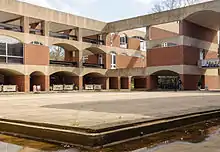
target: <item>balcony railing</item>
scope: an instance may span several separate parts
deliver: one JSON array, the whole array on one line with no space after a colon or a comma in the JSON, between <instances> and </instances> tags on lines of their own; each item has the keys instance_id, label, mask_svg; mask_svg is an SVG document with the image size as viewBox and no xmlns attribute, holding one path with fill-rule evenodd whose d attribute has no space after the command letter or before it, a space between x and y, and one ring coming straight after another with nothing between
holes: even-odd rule
<instances>
[{"instance_id":1,"label":"balcony railing","mask_svg":"<svg viewBox=\"0 0 220 152\"><path fill-rule=\"evenodd\" d=\"M32 34L43 35L43 30L39 29L33 29L31 28L29 32Z\"/></svg>"},{"instance_id":2,"label":"balcony railing","mask_svg":"<svg viewBox=\"0 0 220 152\"><path fill-rule=\"evenodd\" d=\"M77 67L78 63L77 65L77 62L72 62L64 61L50 60L50 64L53 65L65 66L72 67Z\"/></svg>"},{"instance_id":3,"label":"balcony railing","mask_svg":"<svg viewBox=\"0 0 220 152\"><path fill-rule=\"evenodd\" d=\"M2 23L0 23L0 29L8 30L18 32L22 32L22 27L20 26L8 24Z\"/></svg>"},{"instance_id":4,"label":"balcony railing","mask_svg":"<svg viewBox=\"0 0 220 152\"><path fill-rule=\"evenodd\" d=\"M99 68L104 69L104 64L99 64L87 63L83 63L83 66L86 67L95 68Z\"/></svg>"},{"instance_id":5,"label":"balcony railing","mask_svg":"<svg viewBox=\"0 0 220 152\"><path fill-rule=\"evenodd\" d=\"M104 40L100 40L88 38L84 37L83 40L83 42L92 43L92 44L105 45Z\"/></svg>"},{"instance_id":6,"label":"balcony railing","mask_svg":"<svg viewBox=\"0 0 220 152\"><path fill-rule=\"evenodd\" d=\"M209 59L205 60L199 60L198 62L198 66L201 68L220 68L220 60L218 59Z\"/></svg>"},{"instance_id":7,"label":"balcony railing","mask_svg":"<svg viewBox=\"0 0 220 152\"><path fill-rule=\"evenodd\" d=\"M73 35L66 34L62 33L50 32L49 36L50 35L52 37L54 37L64 39L68 39L77 40L77 36Z\"/></svg>"}]
</instances>

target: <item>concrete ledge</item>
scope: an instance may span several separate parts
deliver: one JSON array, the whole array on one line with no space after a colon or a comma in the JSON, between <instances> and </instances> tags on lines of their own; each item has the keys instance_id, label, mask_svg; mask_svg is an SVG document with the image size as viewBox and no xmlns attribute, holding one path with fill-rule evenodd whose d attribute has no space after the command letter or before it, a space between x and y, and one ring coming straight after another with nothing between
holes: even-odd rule
<instances>
[{"instance_id":1,"label":"concrete ledge","mask_svg":"<svg viewBox=\"0 0 220 152\"><path fill-rule=\"evenodd\" d=\"M166 118L149 121L144 121L144 120L137 122L128 122L124 124L116 125L111 127L101 128L96 127L92 128L82 128L61 126L50 124L37 123L20 121L10 120L4 119L0 119L0 130L2 133L34 139L52 142L59 143L67 143L73 145L82 146L88 148L97 148L101 146L106 146L132 140L155 133L183 126L218 117L220 117L220 109L208 111L194 113Z\"/></svg>"}]
</instances>

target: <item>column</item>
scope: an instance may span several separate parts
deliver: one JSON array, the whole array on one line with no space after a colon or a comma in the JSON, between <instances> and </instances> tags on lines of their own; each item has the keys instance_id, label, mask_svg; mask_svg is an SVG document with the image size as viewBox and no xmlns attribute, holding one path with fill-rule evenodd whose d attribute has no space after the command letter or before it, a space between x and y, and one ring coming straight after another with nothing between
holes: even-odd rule
<instances>
[{"instance_id":1,"label":"column","mask_svg":"<svg viewBox=\"0 0 220 152\"><path fill-rule=\"evenodd\" d=\"M78 66L80 69L83 65L83 51L81 50L77 50L79 51L75 51L75 57L78 64Z\"/></svg>"},{"instance_id":2,"label":"column","mask_svg":"<svg viewBox=\"0 0 220 152\"><path fill-rule=\"evenodd\" d=\"M49 36L50 29L49 28L49 22L47 21L43 21L41 22L42 28L43 34L42 32L43 36Z\"/></svg>"},{"instance_id":3,"label":"column","mask_svg":"<svg viewBox=\"0 0 220 152\"><path fill-rule=\"evenodd\" d=\"M45 75L44 78L44 83L45 87L44 85L44 89L46 92L50 91L50 76L49 75Z\"/></svg>"},{"instance_id":4,"label":"column","mask_svg":"<svg viewBox=\"0 0 220 152\"><path fill-rule=\"evenodd\" d=\"M117 77L118 88L120 91L121 87L121 77Z\"/></svg>"},{"instance_id":5,"label":"column","mask_svg":"<svg viewBox=\"0 0 220 152\"><path fill-rule=\"evenodd\" d=\"M74 78L75 79L75 83L78 87L78 88L80 91L83 90L83 76L78 76L76 79Z\"/></svg>"},{"instance_id":6,"label":"column","mask_svg":"<svg viewBox=\"0 0 220 152\"><path fill-rule=\"evenodd\" d=\"M106 90L109 90L109 77L107 77L106 80Z\"/></svg>"},{"instance_id":7,"label":"column","mask_svg":"<svg viewBox=\"0 0 220 152\"><path fill-rule=\"evenodd\" d=\"M20 24L22 27L22 31L25 33L29 33L29 18L25 16L20 19Z\"/></svg>"},{"instance_id":8,"label":"column","mask_svg":"<svg viewBox=\"0 0 220 152\"><path fill-rule=\"evenodd\" d=\"M148 63L147 65L148 61L148 42L150 39L150 26L147 26L146 29L145 42L146 40L146 66L148 66Z\"/></svg>"},{"instance_id":9,"label":"column","mask_svg":"<svg viewBox=\"0 0 220 152\"><path fill-rule=\"evenodd\" d=\"M82 39L83 36L82 35L82 29L80 28L76 28L76 32L77 40L80 42L84 41Z\"/></svg>"},{"instance_id":10,"label":"column","mask_svg":"<svg viewBox=\"0 0 220 152\"><path fill-rule=\"evenodd\" d=\"M146 83L146 89L149 90L153 90L157 89L157 76L152 76L154 75L150 76L147 76L146 80L147 78Z\"/></svg>"}]
</instances>

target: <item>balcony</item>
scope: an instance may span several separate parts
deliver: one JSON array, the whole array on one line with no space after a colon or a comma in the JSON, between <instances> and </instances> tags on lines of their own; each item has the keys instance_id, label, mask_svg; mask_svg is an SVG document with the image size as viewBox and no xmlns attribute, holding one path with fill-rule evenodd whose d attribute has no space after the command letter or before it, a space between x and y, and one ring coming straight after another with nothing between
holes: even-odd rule
<instances>
[{"instance_id":1,"label":"balcony","mask_svg":"<svg viewBox=\"0 0 220 152\"><path fill-rule=\"evenodd\" d=\"M83 63L84 68L85 67L94 68L99 68L104 69L104 64L99 64L87 63Z\"/></svg>"},{"instance_id":2,"label":"balcony","mask_svg":"<svg viewBox=\"0 0 220 152\"><path fill-rule=\"evenodd\" d=\"M20 26L8 24L0 23L0 29L13 31L16 32L22 32L22 27Z\"/></svg>"},{"instance_id":3,"label":"balcony","mask_svg":"<svg viewBox=\"0 0 220 152\"><path fill-rule=\"evenodd\" d=\"M73 67L77 67L78 66L77 62L72 62L64 61L50 60L50 65L55 65L62 66Z\"/></svg>"},{"instance_id":4,"label":"balcony","mask_svg":"<svg viewBox=\"0 0 220 152\"><path fill-rule=\"evenodd\" d=\"M66 34L62 33L51 32L48 34L52 37L64 39L73 40L77 40L77 36L73 35Z\"/></svg>"},{"instance_id":5,"label":"balcony","mask_svg":"<svg viewBox=\"0 0 220 152\"><path fill-rule=\"evenodd\" d=\"M31 28L29 32L30 34L43 35L43 30L39 29L33 29Z\"/></svg>"},{"instance_id":6,"label":"balcony","mask_svg":"<svg viewBox=\"0 0 220 152\"><path fill-rule=\"evenodd\" d=\"M198 61L198 65L200 68L211 69L216 69L220 68L220 60L216 58L216 59L201 60Z\"/></svg>"},{"instance_id":7,"label":"balcony","mask_svg":"<svg viewBox=\"0 0 220 152\"><path fill-rule=\"evenodd\" d=\"M83 40L83 42L92 43L92 44L105 45L104 40L93 39L84 37Z\"/></svg>"}]
</instances>

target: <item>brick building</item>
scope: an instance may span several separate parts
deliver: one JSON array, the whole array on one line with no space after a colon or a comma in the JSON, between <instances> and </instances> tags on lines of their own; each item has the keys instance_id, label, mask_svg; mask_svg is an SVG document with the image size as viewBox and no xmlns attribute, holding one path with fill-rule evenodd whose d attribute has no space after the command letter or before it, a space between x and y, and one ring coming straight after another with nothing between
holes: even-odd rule
<instances>
[{"instance_id":1,"label":"brick building","mask_svg":"<svg viewBox=\"0 0 220 152\"><path fill-rule=\"evenodd\" d=\"M33 86L40 86L42 91L54 90L54 91L78 89L101 89L105 90L138 89L154 90L161 89L173 89L173 84L176 79L181 79L183 83L183 89L188 90L195 90L199 81L201 81L203 87L207 86L211 89L217 89L220 87L218 53L218 23L214 23L214 19L207 17L210 15L218 18L218 13L207 11L193 11L201 9L201 4L168 12L174 13L187 11L183 16L179 15L171 17L165 12L109 23L102 22L49 9L13 0L1 0L0 5L0 83L2 85L0 91L15 91L26 92L33 91ZM209 10L215 9L216 5L220 4L219 0L212 2L208 2L206 6ZM206 17L209 24L200 20L201 16ZM133 29L145 27L145 32ZM158 16L157 20L151 16ZM141 20L144 22L137 22Z\"/></svg>"}]
</instances>

